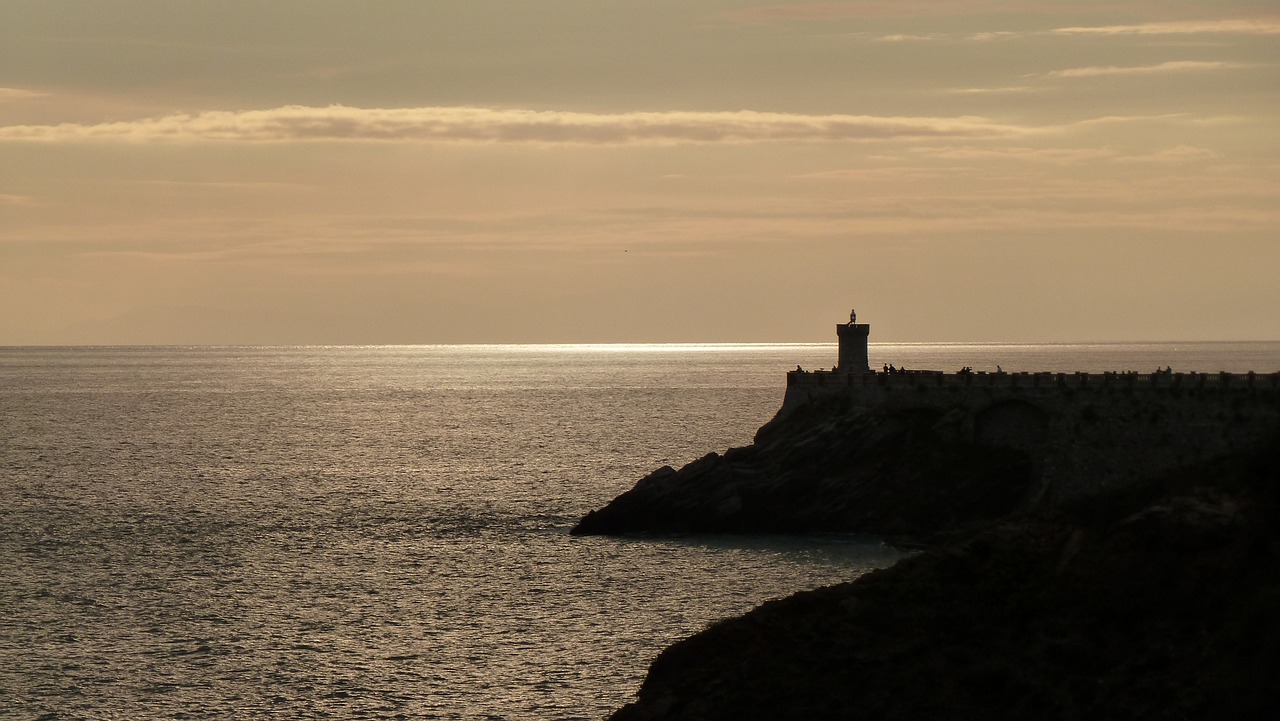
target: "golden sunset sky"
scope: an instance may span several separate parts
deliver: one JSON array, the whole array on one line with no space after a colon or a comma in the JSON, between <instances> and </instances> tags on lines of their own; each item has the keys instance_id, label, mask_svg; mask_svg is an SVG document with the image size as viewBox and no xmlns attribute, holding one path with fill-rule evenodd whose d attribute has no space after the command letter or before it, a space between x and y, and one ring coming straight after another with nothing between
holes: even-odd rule
<instances>
[{"instance_id":1,"label":"golden sunset sky","mask_svg":"<svg viewBox=\"0 0 1280 721\"><path fill-rule=\"evenodd\" d=\"M1280 9L1274 0L1044 1L1008 0L878 0L772 3L737 0L94 0L0 1L0 344L285 344L759 341L834 341L832 326L855 305L878 341L1280 340Z\"/></svg>"}]
</instances>

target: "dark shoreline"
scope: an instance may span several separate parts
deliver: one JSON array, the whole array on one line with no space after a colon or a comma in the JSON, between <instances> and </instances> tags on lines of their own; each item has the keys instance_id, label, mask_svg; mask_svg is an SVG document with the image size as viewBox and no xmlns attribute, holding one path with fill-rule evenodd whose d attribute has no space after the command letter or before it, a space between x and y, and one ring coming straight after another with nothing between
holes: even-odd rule
<instances>
[{"instance_id":1,"label":"dark shoreline","mask_svg":"<svg viewBox=\"0 0 1280 721\"><path fill-rule=\"evenodd\" d=\"M1230 402L1252 415L1190 409L1196 428L1173 427L1165 414L1141 412L1055 426L1057 437L1021 442L1026 414L1013 417L1011 443L970 430L981 423L954 407L870 408L840 397L814 398L786 409L758 432L753 445L706 456L678 470L661 468L575 526L573 534L850 533L876 536L921 552L857 580L772 601L669 647L653 663L635 702L614 713L613 721L674 721L678 719L1265 719L1279 705L1280 671L1280 434L1275 393ZM1105 481L1059 473L1055 481L1080 491L1055 497L1046 492L1046 448L1066 448L1107 464ZM1195 432L1233 450L1187 454L1187 437ZM1116 408L1143 410L1130 394L1121 394Z\"/></svg>"},{"instance_id":2,"label":"dark shoreline","mask_svg":"<svg viewBox=\"0 0 1280 721\"><path fill-rule=\"evenodd\" d=\"M1280 441L1280 435L1258 448L1134 484L1130 487L1046 511L1024 515L955 537L944 545L848 583L797 594L724 621L668 648L653 663L636 701L610 717L615 721L653 721L681 719L1216 719L1264 718L1274 712L1280 673Z\"/></svg>"}]
</instances>

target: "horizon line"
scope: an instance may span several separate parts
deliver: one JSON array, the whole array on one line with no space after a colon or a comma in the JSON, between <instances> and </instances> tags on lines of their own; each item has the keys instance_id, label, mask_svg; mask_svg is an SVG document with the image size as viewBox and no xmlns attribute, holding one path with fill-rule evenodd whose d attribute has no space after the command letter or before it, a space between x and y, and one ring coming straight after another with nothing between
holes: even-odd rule
<instances>
[{"instance_id":1,"label":"horizon line","mask_svg":"<svg viewBox=\"0 0 1280 721\"><path fill-rule=\"evenodd\" d=\"M601 342L480 342L444 343L184 343L180 342L158 343L62 343L0 344L0 350L37 349L248 349L324 348L343 349L370 348L515 348L579 350L706 350L809 346L814 347L830 347L839 345L836 340L826 341L715 341L635 342L623 341ZM986 341L871 341L868 346L1078 346L1209 344L1257 344L1280 343L1278 339L1219 339L1115 340L1029 341L1016 340Z\"/></svg>"}]
</instances>

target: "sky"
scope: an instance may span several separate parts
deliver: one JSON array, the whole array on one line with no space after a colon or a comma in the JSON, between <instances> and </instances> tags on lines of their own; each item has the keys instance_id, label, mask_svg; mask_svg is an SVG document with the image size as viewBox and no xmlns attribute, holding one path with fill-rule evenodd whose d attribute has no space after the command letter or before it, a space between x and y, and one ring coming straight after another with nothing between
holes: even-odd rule
<instances>
[{"instance_id":1,"label":"sky","mask_svg":"<svg viewBox=\"0 0 1280 721\"><path fill-rule=\"evenodd\" d=\"M109 344L341 344L672 342L826 342L853 306L875 341L1052 341L1280 340L1280 10L1273 0L870 0L814 2L719 0L0 0L0 345Z\"/></svg>"}]
</instances>

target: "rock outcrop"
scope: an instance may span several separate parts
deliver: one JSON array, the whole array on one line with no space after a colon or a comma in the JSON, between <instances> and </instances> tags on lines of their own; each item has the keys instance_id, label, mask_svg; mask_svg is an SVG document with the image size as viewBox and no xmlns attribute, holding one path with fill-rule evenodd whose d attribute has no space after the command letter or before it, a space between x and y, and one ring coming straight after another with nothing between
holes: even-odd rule
<instances>
[{"instance_id":1,"label":"rock outcrop","mask_svg":"<svg viewBox=\"0 0 1280 721\"><path fill-rule=\"evenodd\" d=\"M663 652L654 662L634 704L617 711L612 721L846 719L1244 719L1273 717L1280 680L1280 436L1253 450L998 523L850 583L811 591L766 604L739 618L723 621ZM903 420L892 429L864 427L855 450L880 449L896 462L914 450L913 424ZM726 523L751 508L755 499L709 496L704 512ZM725 473L742 459L703 460L704 474ZM1008 487L999 483L994 494L1004 504L1017 495L1013 472ZM974 475L985 476L983 461L975 460ZM669 472L648 483L662 486ZM969 473L955 481L964 488Z\"/></svg>"},{"instance_id":2,"label":"rock outcrop","mask_svg":"<svg viewBox=\"0 0 1280 721\"><path fill-rule=\"evenodd\" d=\"M921 541L1037 507L1054 504L1130 483L1137 478L1213 458L1254 443L1280 422L1280 374L1165 375L1105 374L855 374L789 372L787 397L777 417L760 429L752 445L706 456L678 470L664 466L604 507L587 515L573 531L580 534L619 534L643 532L850 532Z\"/></svg>"},{"instance_id":3,"label":"rock outcrop","mask_svg":"<svg viewBox=\"0 0 1280 721\"><path fill-rule=\"evenodd\" d=\"M752 445L706 456L680 469L661 468L579 523L574 534L725 532L851 532L920 543L928 550L854 582L798 594L720 623L667 649L654 662L635 702L615 713L613 721L714 721L720 719L1233 719L1273 717L1280 680L1280 390L1280 375L1079 374L960 375L805 372L788 373L788 395L778 416L759 430Z\"/></svg>"},{"instance_id":4,"label":"rock outcrop","mask_svg":"<svg viewBox=\"0 0 1280 721\"><path fill-rule=\"evenodd\" d=\"M1025 450L973 441L955 427L961 420L933 410L880 411L863 408L836 397L808 402L760 428L752 445L708 455L676 471L668 466L653 472L602 509L587 514L572 532L576 534L619 534L649 532L851 532L918 540L1003 517L1027 505L1035 497L1036 459Z\"/></svg>"}]
</instances>

